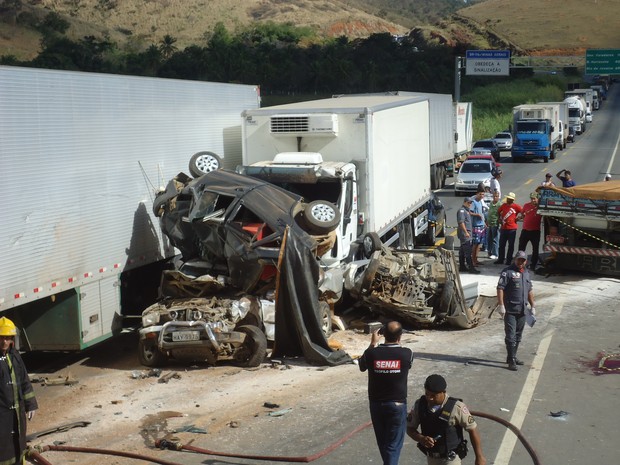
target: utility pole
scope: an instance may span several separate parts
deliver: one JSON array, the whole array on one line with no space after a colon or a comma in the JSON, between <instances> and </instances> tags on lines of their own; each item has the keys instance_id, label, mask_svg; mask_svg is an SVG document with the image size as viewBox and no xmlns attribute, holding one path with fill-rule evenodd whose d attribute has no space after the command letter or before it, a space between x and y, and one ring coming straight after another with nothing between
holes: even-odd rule
<instances>
[{"instance_id":1,"label":"utility pole","mask_svg":"<svg viewBox=\"0 0 620 465\"><path fill-rule=\"evenodd\" d=\"M455 59L455 67L454 90L454 101L459 103L460 97L461 72L462 65L462 61L463 57L457 56Z\"/></svg>"}]
</instances>

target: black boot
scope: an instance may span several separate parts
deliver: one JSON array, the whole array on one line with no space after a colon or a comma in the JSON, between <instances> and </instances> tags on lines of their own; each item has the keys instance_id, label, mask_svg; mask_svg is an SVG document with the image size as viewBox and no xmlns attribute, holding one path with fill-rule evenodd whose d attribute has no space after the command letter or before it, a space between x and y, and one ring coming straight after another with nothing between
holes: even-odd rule
<instances>
[{"instance_id":1,"label":"black boot","mask_svg":"<svg viewBox=\"0 0 620 465\"><path fill-rule=\"evenodd\" d=\"M508 369L512 371L516 371L518 370L517 365L515 358L515 346L513 345L506 345L507 353L507 357Z\"/></svg>"},{"instance_id":2,"label":"black boot","mask_svg":"<svg viewBox=\"0 0 620 465\"><path fill-rule=\"evenodd\" d=\"M518 343L516 344L515 345L514 354L514 358L516 365L520 365L520 366L524 365L524 362L517 358L517 353L519 345L519 343Z\"/></svg>"}]
</instances>

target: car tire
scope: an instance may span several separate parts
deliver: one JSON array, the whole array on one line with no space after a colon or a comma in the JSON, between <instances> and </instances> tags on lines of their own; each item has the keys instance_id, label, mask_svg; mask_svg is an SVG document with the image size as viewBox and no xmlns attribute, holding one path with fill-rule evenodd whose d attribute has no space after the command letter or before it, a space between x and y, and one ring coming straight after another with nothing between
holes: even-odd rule
<instances>
[{"instance_id":1,"label":"car tire","mask_svg":"<svg viewBox=\"0 0 620 465\"><path fill-rule=\"evenodd\" d=\"M360 291L361 295L365 296L369 296L372 292L371 286L374 280L380 264L381 263L378 257L374 257L376 258L371 259L369 263L362 276L360 284Z\"/></svg>"},{"instance_id":2,"label":"car tire","mask_svg":"<svg viewBox=\"0 0 620 465\"><path fill-rule=\"evenodd\" d=\"M189 170L192 176L196 178L215 170L222 168L222 159L215 153L208 151L202 151L193 155L189 163Z\"/></svg>"},{"instance_id":3,"label":"car tire","mask_svg":"<svg viewBox=\"0 0 620 465\"><path fill-rule=\"evenodd\" d=\"M434 246L437 238L435 225L429 225L427 229L426 240L427 245L432 246Z\"/></svg>"},{"instance_id":4,"label":"car tire","mask_svg":"<svg viewBox=\"0 0 620 465\"><path fill-rule=\"evenodd\" d=\"M267 346L267 340L265 334L258 327L250 325L246 325L236 328L236 331L243 332L246 336L243 345L236 350L234 356L234 362L237 366L244 367L258 367L263 361L265 359Z\"/></svg>"},{"instance_id":5,"label":"car tire","mask_svg":"<svg viewBox=\"0 0 620 465\"><path fill-rule=\"evenodd\" d=\"M330 202L322 200L318 200L308 203L305 207L303 213L303 222L307 228L311 233L320 235L329 233L337 228L341 219L341 214L338 207Z\"/></svg>"},{"instance_id":6,"label":"car tire","mask_svg":"<svg viewBox=\"0 0 620 465\"><path fill-rule=\"evenodd\" d=\"M327 302L320 300L319 305L320 316L319 322L321 329L327 339L332 333L332 327L331 310L329 305Z\"/></svg>"},{"instance_id":7,"label":"car tire","mask_svg":"<svg viewBox=\"0 0 620 465\"><path fill-rule=\"evenodd\" d=\"M158 367L163 365L167 361L167 357L162 353L159 350L156 343L144 340L140 340L138 346L138 354L139 362L143 365L149 367Z\"/></svg>"},{"instance_id":8,"label":"car tire","mask_svg":"<svg viewBox=\"0 0 620 465\"><path fill-rule=\"evenodd\" d=\"M376 232L370 232L365 234L362 240L362 249L364 258L370 259L375 252L381 249L382 245L382 241Z\"/></svg>"}]
</instances>

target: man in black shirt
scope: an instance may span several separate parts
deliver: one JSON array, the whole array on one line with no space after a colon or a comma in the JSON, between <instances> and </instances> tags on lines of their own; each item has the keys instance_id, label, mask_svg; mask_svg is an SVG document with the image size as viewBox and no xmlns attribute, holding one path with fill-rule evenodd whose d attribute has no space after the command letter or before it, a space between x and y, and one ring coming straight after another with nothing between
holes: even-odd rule
<instances>
[{"instance_id":1,"label":"man in black shirt","mask_svg":"<svg viewBox=\"0 0 620 465\"><path fill-rule=\"evenodd\" d=\"M411 350L400 346L400 338L402 334L402 325L396 321L390 321L383 327L372 333L370 345L359 360L359 367L362 372L368 370L368 391L371 417L378 447L383 461L383 465L397 465L402 447L406 430L407 404L407 377L413 361L413 354ZM386 342L377 346L382 332Z\"/></svg>"}]
</instances>

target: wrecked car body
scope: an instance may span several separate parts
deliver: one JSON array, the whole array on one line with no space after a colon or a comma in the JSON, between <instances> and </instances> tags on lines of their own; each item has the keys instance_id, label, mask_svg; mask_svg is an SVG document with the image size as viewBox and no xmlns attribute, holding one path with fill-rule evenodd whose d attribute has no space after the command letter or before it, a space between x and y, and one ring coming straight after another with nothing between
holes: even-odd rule
<instances>
[{"instance_id":1,"label":"wrecked car body","mask_svg":"<svg viewBox=\"0 0 620 465\"><path fill-rule=\"evenodd\" d=\"M394 251L384 247L379 251L374 253L363 273L356 279L351 292L360 302L380 314L414 326L437 324L447 322L452 326L465 329L474 327L484 322L493 309L495 300L490 298L478 297L471 308L465 297L458 274L458 266L452 253L441 248L427 251Z\"/></svg>"},{"instance_id":2,"label":"wrecked car body","mask_svg":"<svg viewBox=\"0 0 620 465\"><path fill-rule=\"evenodd\" d=\"M317 218L310 213L316 210L316 205L305 203L302 197L267 182L225 170L217 170L195 179L181 173L171 180L163 193L157 196L153 207L155 214L161 218L162 231L181 252L183 261L202 260L205 273L226 275L231 285L248 293L266 282L272 281L275 274L274 266L277 261L284 232L288 225L297 234L305 235L310 215L315 223L325 223L316 226L324 236L317 236L319 249L329 247L334 243L329 234L338 226L330 216Z\"/></svg>"},{"instance_id":3,"label":"wrecked car body","mask_svg":"<svg viewBox=\"0 0 620 465\"><path fill-rule=\"evenodd\" d=\"M262 322L268 320L264 315L258 298L250 296L239 299L217 297L179 298L168 298L151 306L144 311L142 317L142 327L139 332L139 359L143 365L152 367L159 366L171 359L190 362L203 361L213 365L220 360L230 360L237 365L245 367L254 367L260 365L266 355L267 341Z\"/></svg>"},{"instance_id":4,"label":"wrecked car body","mask_svg":"<svg viewBox=\"0 0 620 465\"><path fill-rule=\"evenodd\" d=\"M275 340L275 304L274 291L277 285L279 262L283 260L285 237L298 238L293 242L314 256L333 246L333 218L307 220L308 208L315 208L300 197L266 182L219 169L194 180L183 173L176 176L156 198L153 206L155 214L161 218L162 231L181 252L181 258L174 263L175 270L163 271L160 292L165 299L143 311L139 353L141 362L148 366L159 365L170 359L214 362L227 359L242 366L257 366L264 358L268 340ZM299 326L306 326L313 320L324 333L317 346L327 346L325 336L331 329L331 310L326 302L319 302L316 288L308 302L287 304L287 311L307 312ZM310 222L313 230L327 233L320 236L310 236L305 230ZM303 270L312 274L315 286L316 280L308 265Z\"/></svg>"}]
</instances>

